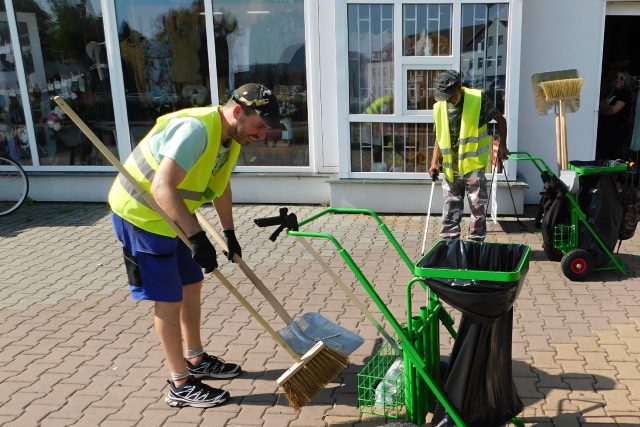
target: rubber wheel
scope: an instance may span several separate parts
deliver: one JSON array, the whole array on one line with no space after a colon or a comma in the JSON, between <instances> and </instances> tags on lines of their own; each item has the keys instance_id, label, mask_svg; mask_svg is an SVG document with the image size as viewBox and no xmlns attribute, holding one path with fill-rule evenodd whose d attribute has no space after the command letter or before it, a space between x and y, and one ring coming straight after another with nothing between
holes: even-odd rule
<instances>
[{"instance_id":1,"label":"rubber wheel","mask_svg":"<svg viewBox=\"0 0 640 427\"><path fill-rule=\"evenodd\" d=\"M550 261L558 262L561 261L563 257L563 253L558 249L550 245L548 246L544 245L543 248L545 254Z\"/></svg>"},{"instance_id":2,"label":"rubber wheel","mask_svg":"<svg viewBox=\"0 0 640 427\"><path fill-rule=\"evenodd\" d=\"M593 258L586 250L580 249L574 249L564 255L561 261L561 269L566 277L573 281L583 281L591 271L593 267Z\"/></svg>"}]
</instances>

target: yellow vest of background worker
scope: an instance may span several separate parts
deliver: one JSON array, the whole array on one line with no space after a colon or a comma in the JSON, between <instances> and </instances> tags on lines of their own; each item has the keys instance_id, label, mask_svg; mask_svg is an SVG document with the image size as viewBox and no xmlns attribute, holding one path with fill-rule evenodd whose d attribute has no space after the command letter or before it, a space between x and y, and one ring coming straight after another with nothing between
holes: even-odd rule
<instances>
[{"instance_id":1,"label":"yellow vest of background worker","mask_svg":"<svg viewBox=\"0 0 640 427\"><path fill-rule=\"evenodd\" d=\"M463 88L464 94L464 100L458 147L458 170L461 175L465 175L475 170L484 169L488 161L490 139L488 133L486 123L479 127L479 123L482 97L482 91L475 89ZM454 182L453 157L451 146L447 106L446 101L439 101L434 104L434 116L436 131L436 139L441 150L443 159L442 164L445 177L449 182Z\"/></svg>"},{"instance_id":2,"label":"yellow vest of background worker","mask_svg":"<svg viewBox=\"0 0 640 427\"><path fill-rule=\"evenodd\" d=\"M150 136L162 131L172 118L191 117L201 121L206 129L208 141L204 151L177 188L188 210L192 213L203 204L222 194L227 186L229 179L240 153L240 144L233 139L228 159L219 170L212 174L221 141L221 120L217 107L203 107L182 110L159 117L154 127L143 139L127 159L124 166L139 184L150 194L151 182L159 166L149 148L148 140ZM125 178L119 175L109 193L109 204L114 212L127 221L144 230L164 236L174 237L177 235L170 226L163 221L159 215L150 209Z\"/></svg>"}]
</instances>

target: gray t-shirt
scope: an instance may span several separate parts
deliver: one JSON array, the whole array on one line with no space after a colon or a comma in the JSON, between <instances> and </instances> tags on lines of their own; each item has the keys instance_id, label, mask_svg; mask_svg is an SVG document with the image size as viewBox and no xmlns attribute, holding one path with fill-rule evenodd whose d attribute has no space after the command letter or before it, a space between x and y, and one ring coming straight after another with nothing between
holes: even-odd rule
<instances>
[{"instance_id":1,"label":"gray t-shirt","mask_svg":"<svg viewBox=\"0 0 640 427\"><path fill-rule=\"evenodd\" d=\"M165 156L174 160L184 171L188 171L192 168L203 153L206 147L207 141L207 133L204 124L199 120L189 117L173 118L163 130L151 136L149 140L150 151L159 164ZM218 153L215 165L212 172L219 170L228 158L230 149L230 144L225 145L221 143Z\"/></svg>"}]
</instances>

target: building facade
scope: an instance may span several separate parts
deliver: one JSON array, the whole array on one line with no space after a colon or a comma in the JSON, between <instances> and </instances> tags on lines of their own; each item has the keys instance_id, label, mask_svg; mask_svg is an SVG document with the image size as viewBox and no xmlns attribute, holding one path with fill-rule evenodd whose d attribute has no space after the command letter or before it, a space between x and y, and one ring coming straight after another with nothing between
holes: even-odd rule
<instances>
[{"instance_id":1,"label":"building facade","mask_svg":"<svg viewBox=\"0 0 640 427\"><path fill-rule=\"evenodd\" d=\"M607 2L603 0L525 1L421 0L0 0L0 154L22 163L30 178L32 199L104 201L115 170L57 107L51 97L62 95L114 154L124 160L159 115L182 108L225 102L234 87L253 80L270 86L279 99L287 131L271 131L265 140L244 149L232 180L236 202L315 203L372 208L382 212L422 212L426 209L427 168L435 141L433 125L433 78L444 69L462 70L466 86L484 89L508 121L510 151L528 151L555 165L555 128L553 117L536 113L530 75L545 71L576 69L585 80L580 110L568 117L570 159L592 160L595 154L601 79L615 61L628 55L630 74L637 73L634 57L604 38L612 16L640 16L640 2ZM499 204L502 213L512 212L511 189L518 211L525 202L536 203L541 183L536 171L528 165L507 162L505 173L500 173Z\"/></svg>"}]
</instances>

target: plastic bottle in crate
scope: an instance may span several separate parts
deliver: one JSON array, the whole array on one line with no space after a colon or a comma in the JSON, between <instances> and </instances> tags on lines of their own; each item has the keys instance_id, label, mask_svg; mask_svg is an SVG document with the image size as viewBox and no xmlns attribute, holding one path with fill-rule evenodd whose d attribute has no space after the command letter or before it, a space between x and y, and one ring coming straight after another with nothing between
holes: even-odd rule
<instances>
[{"instance_id":1,"label":"plastic bottle in crate","mask_svg":"<svg viewBox=\"0 0 640 427\"><path fill-rule=\"evenodd\" d=\"M401 386L403 381L403 361L401 357L398 357L392 364L376 387L375 392L375 407L381 408L385 406L397 404Z\"/></svg>"}]
</instances>

